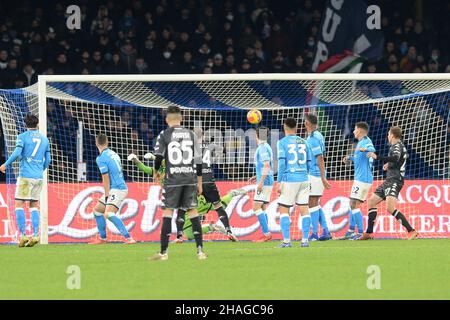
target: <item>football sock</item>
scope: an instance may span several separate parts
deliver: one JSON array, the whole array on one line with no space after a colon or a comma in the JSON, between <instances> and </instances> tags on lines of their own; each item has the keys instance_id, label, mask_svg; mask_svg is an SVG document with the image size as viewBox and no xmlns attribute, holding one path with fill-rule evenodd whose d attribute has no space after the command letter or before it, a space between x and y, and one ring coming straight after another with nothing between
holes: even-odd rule
<instances>
[{"instance_id":1,"label":"football sock","mask_svg":"<svg viewBox=\"0 0 450 320\"><path fill-rule=\"evenodd\" d=\"M319 221L321 226L324 233L328 233L328 229L325 215L323 210L319 205Z\"/></svg>"},{"instance_id":2,"label":"football sock","mask_svg":"<svg viewBox=\"0 0 450 320\"><path fill-rule=\"evenodd\" d=\"M355 230L356 222L354 218L353 211L354 210L349 210L349 227L348 231L353 231Z\"/></svg>"},{"instance_id":3,"label":"football sock","mask_svg":"<svg viewBox=\"0 0 450 320\"><path fill-rule=\"evenodd\" d=\"M120 232L125 238L129 238L130 236L122 220L118 217L113 214L109 214L108 218L109 222L110 220L114 225Z\"/></svg>"},{"instance_id":4,"label":"football sock","mask_svg":"<svg viewBox=\"0 0 450 320\"><path fill-rule=\"evenodd\" d=\"M171 228L172 218L170 217L165 217L164 215L161 230L160 240L161 244L161 249L160 253L164 255L167 251L169 240L171 233Z\"/></svg>"},{"instance_id":5,"label":"football sock","mask_svg":"<svg viewBox=\"0 0 450 320\"><path fill-rule=\"evenodd\" d=\"M202 230L202 229L199 216L195 216L197 217L190 217L190 220L192 224L192 227L196 244L197 250L200 251L201 251L203 247Z\"/></svg>"},{"instance_id":6,"label":"football sock","mask_svg":"<svg viewBox=\"0 0 450 320\"><path fill-rule=\"evenodd\" d=\"M97 227L99 231L100 238L105 239L106 239L107 235L106 234L106 221L103 214L96 212L94 212L94 216L96 221Z\"/></svg>"},{"instance_id":7,"label":"football sock","mask_svg":"<svg viewBox=\"0 0 450 320\"><path fill-rule=\"evenodd\" d=\"M315 206L317 207L309 208L310 217L311 217L312 228L312 232L315 234L319 233L318 232L319 218L320 213L319 211L320 207L319 206Z\"/></svg>"},{"instance_id":8,"label":"football sock","mask_svg":"<svg viewBox=\"0 0 450 320\"><path fill-rule=\"evenodd\" d=\"M30 211L32 225L33 231L33 235L34 237L38 237L39 233L39 227L40 221L39 216L39 212L37 208L31 208Z\"/></svg>"},{"instance_id":9,"label":"football sock","mask_svg":"<svg viewBox=\"0 0 450 320\"><path fill-rule=\"evenodd\" d=\"M230 229L229 219L227 214L223 207L222 206L217 209L216 210L218 214L220 220L224 226L227 232L227 233L231 233L231 227Z\"/></svg>"},{"instance_id":10,"label":"football sock","mask_svg":"<svg viewBox=\"0 0 450 320\"><path fill-rule=\"evenodd\" d=\"M353 219L357 226L358 232L359 233L363 233L363 218L360 210L359 208L357 209L352 210L352 215Z\"/></svg>"},{"instance_id":11,"label":"football sock","mask_svg":"<svg viewBox=\"0 0 450 320\"><path fill-rule=\"evenodd\" d=\"M269 232L268 225L265 212L264 212L260 209L258 210L256 210L255 213L261 226L261 227L263 234L268 234Z\"/></svg>"},{"instance_id":12,"label":"football sock","mask_svg":"<svg viewBox=\"0 0 450 320\"><path fill-rule=\"evenodd\" d=\"M413 229L406 218L401 212L396 209L395 209L393 213L392 214L407 230L409 232L413 231Z\"/></svg>"},{"instance_id":13,"label":"football sock","mask_svg":"<svg viewBox=\"0 0 450 320\"><path fill-rule=\"evenodd\" d=\"M370 208L368 211L368 225L366 231L366 233L373 233L374 224L377 216L377 208Z\"/></svg>"},{"instance_id":14,"label":"football sock","mask_svg":"<svg viewBox=\"0 0 450 320\"><path fill-rule=\"evenodd\" d=\"M307 241L308 241L308 238L310 229L311 219L310 215L306 215L302 217L302 242Z\"/></svg>"},{"instance_id":15,"label":"football sock","mask_svg":"<svg viewBox=\"0 0 450 320\"><path fill-rule=\"evenodd\" d=\"M178 209L178 211L176 219L177 237L177 238L181 239L183 235L183 227L185 222L184 217L185 219L185 211L181 209Z\"/></svg>"},{"instance_id":16,"label":"football sock","mask_svg":"<svg viewBox=\"0 0 450 320\"><path fill-rule=\"evenodd\" d=\"M15 211L17 224L20 232L22 236L25 236L26 234L26 228L25 213L23 208L16 208Z\"/></svg>"},{"instance_id":17,"label":"football sock","mask_svg":"<svg viewBox=\"0 0 450 320\"><path fill-rule=\"evenodd\" d=\"M283 239L283 240L285 243L289 243L290 241L290 229L291 221L289 215L290 214L281 214L280 217L280 225L282 233Z\"/></svg>"}]
</instances>

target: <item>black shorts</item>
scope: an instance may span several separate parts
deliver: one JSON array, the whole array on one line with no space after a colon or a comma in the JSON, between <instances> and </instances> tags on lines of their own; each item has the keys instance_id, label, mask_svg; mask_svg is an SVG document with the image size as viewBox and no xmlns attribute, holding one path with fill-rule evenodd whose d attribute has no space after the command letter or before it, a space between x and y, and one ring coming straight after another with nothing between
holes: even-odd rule
<instances>
[{"instance_id":1,"label":"black shorts","mask_svg":"<svg viewBox=\"0 0 450 320\"><path fill-rule=\"evenodd\" d=\"M165 186L163 190L162 199L164 209L182 209L186 210L197 208L198 204L197 195L197 185L188 185L186 186Z\"/></svg>"},{"instance_id":2,"label":"black shorts","mask_svg":"<svg viewBox=\"0 0 450 320\"><path fill-rule=\"evenodd\" d=\"M212 183L206 183L202 184L203 191L203 195L208 203L209 202L210 202L214 204L220 202L221 200L219 192L215 183L214 182Z\"/></svg>"},{"instance_id":3,"label":"black shorts","mask_svg":"<svg viewBox=\"0 0 450 320\"><path fill-rule=\"evenodd\" d=\"M404 182L403 181L395 180L386 180L378 187L377 188L374 193L376 195L384 200L385 200L387 196L391 196L397 198L404 184Z\"/></svg>"}]
</instances>

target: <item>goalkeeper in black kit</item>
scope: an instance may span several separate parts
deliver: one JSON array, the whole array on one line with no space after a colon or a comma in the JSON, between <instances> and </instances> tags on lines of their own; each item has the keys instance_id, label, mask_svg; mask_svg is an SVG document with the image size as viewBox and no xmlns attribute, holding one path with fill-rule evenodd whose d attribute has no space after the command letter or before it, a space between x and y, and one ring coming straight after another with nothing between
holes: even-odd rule
<instances>
[{"instance_id":1,"label":"goalkeeper in black kit","mask_svg":"<svg viewBox=\"0 0 450 320\"><path fill-rule=\"evenodd\" d=\"M400 127L395 126L390 128L388 135L388 141L391 146L388 155L383 157L379 156L372 152L368 152L367 156L376 160L380 160L384 162L383 170L387 172L386 180L378 187L368 201L368 223L366 232L359 240L368 240L373 239L373 230L377 214L377 205L382 201L386 201L388 212L392 214L403 226L408 232L408 239L411 240L418 237L418 232L413 229L403 213L396 209L397 199L400 192L404 184L405 169L408 156L407 150L402 141L402 131Z\"/></svg>"}]
</instances>

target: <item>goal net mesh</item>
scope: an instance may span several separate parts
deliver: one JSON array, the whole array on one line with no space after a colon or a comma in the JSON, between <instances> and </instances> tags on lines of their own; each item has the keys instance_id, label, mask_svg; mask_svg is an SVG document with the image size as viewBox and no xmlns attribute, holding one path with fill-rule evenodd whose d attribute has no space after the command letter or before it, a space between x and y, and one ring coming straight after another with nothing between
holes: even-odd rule
<instances>
[{"instance_id":1,"label":"goal net mesh","mask_svg":"<svg viewBox=\"0 0 450 320\"><path fill-rule=\"evenodd\" d=\"M299 120L299 136L308 136L303 124L304 114L311 112L317 114L319 119L319 129L325 137L326 145L325 161L328 178L332 185L332 190L325 190L321 203L326 215L330 230L336 238L348 229L349 196L354 174L353 165L345 165L341 159L353 152L357 142L351 134L357 121L366 121L370 126L369 134L379 155L386 155L388 151L387 132L391 126L400 126L404 132L404 139L409 155L406 166L406 184L400 195L398 208L424 237L437 237L445 235L450 227L448 190L449 168L449 132L450 80L358 81L342 80L298 81L273 79L268 81L91 82L47 83L47 132L51 145L52 162L48 172L48 195L49 242L89 241L98 233L92 211L96 201L103 193L101 177L95 162L98 152L95 145L95 137L99 132L108 135L111 148L121 157L125 175L130 191L119 213L131 235L141 241L158 240L160 223L160 187L151 177L140 171L126 157L132 152L147 165L152 166L153 162L143 159L144 154L153 150L155 140L159 132L166 128L165 113L167 106L177 105L183 108L183 125L191 129L202 128L205 145L213 145L213 165L215 178L222 196L234 189L244 188L249 194L234 197L227 209L234 232L242 239L251 239L259 235L259 224L251 209L254 186L247 180L255 174L254 154L256 148L255 127L246 121L248 109L256 108L262 111L262 125L270 129L269 143L275 154L274 168L276 172L276 142L284 135L282 125L285 117L293 117ZM11 154L15 146L16 136L25 130L23 118L28 112L38 114L38 92L37 85L21 90L0 90L0 109L7 154ZM375 232L387 237L402 238L406 232L387 212L384 202L380 207ZM17 161L7 172L7 192L12 240L17 234L14 211L14 196L18 167ZM276 238L281 238L276 201L277 197L274 191L267 211L269 218L269 227ZM373 170L375 181L369 196L385 177L381 162L375 161ZM297 210L291 214L293 239L301 239L301 224ZM119 241L123 238L109 221L107 227L109 239ZM220 223L216 211L211 211L205 215L204 223ZM225 240L224 234L214 232L204 236L210 240ZM366 220L368 206L364 203L361 209Z\"/></svg>"}]
</instances>

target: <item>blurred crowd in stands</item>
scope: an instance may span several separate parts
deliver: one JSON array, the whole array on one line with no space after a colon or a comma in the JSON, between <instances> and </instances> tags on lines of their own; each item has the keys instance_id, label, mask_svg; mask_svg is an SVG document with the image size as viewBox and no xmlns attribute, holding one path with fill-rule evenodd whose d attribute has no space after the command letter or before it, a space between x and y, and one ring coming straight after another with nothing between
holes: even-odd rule
<instances>
[{"instance_id":1,"label":"blurred crowd in stands","mask_svg":"<svg viewBox=\"0 0 450 320\"><path fill-rule=\"evenodd\" d=\"M167 0L89 1L76 1L82 10L81 30L69 30L66 25L66 7L71 4L66 1L26 2L0 2L0 88L19 88L36 83L38 74L91 74L156 73L234 73L257 72L309 72L326 0L291 0L281 1L261 0L217 1L195 0ZM382 29L385 35L385 47L383 57L378 61L366 64L362 72L449 72L450 6L448 1L419 1L423 7L418 8L414 0L379 1L382 12Z\"/></svg>"},{"instance_id":2,"label":"blurred crowd in stands","mask_svg":"<svg viewBox=\"0 0 450 320\"><path fill-rule=\"evenodd\" d=\"M73 3L64 0L60 1L0 1L0 88L20 88L35 84L38 74L106 74L219 73L290 72L311 72L311 64L325 6L326 0L239 0L235 1L181 0L152 0L97 1L87 0L75 1L81 8L81 30L68 30L66 23L67 17L66 8ZM450 2L443 0L416 1L412 0L379 0L382 13L381 25L385 36L384 51L380 60L365 63L362 72L450 72ZM4 158L4 143L0 131L0 163Z\"/></svg>"}]
</instances>

